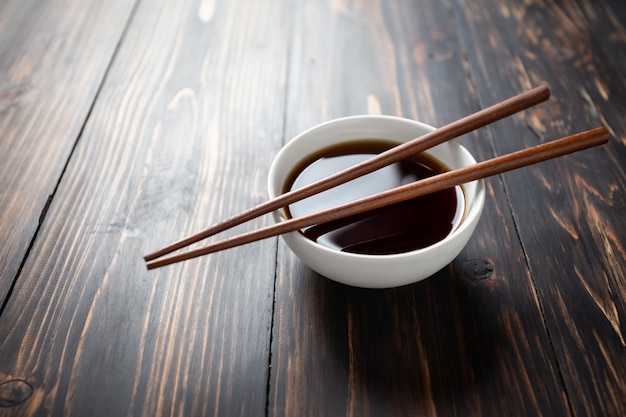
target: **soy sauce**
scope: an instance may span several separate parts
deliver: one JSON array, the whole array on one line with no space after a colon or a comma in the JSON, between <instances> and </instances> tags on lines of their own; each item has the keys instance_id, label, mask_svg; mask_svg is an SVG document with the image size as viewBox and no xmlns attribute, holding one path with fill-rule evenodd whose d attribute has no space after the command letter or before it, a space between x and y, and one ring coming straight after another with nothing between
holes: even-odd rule
<instances>
[{"instance_id":1,"label":"soy sauce","mask_svg":"<svg viewBox=\"0 0 626 417\"><path fill-rule=\"evenodd\" d=\"M336 250L371 255L380 255L401 253L423 248L442 240L458 226L464 214L464 198L461 187L455 187L342 219L306 228L301 231L306 237L320 244ZM411 158L393 164L374 172L288 206L288 217L299 217L416 181L448 170L443 164L425 152ZM296 167L286 183L285 191L296 189L363 161L394 146L394 143L377 140L363 140L340 145L326 149L306 160Z\"/></svg>"}]
</instances>

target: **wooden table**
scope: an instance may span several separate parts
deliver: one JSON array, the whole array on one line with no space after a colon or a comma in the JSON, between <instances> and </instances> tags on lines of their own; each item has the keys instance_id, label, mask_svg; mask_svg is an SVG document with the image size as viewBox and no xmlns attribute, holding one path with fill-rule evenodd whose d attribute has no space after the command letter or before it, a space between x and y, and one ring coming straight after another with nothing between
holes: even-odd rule
<instances>
[{"instance_id":1,"label":"wooden table","mask_svg":"<svg viewBox=\"0 0 626 417\"><path fill-rule=\"evenodd\" d=\"M626 415L626 4L620 0L400 0L376 1L198 0L71 1L3 0L0 9L0 416L162 416L321 416L622 416ZM459 138L480 160L602 125L613 135L608 145L489 179L486 208L474 238L451 265L425 281L392 290L367 290L339 285L307 269L277 237L154 271L146 271L142 255L265 200L268 167L281 146L301 131L332 118L366 113L398 115L439 126L543 83L552 89L551 101ZM243 231L271 223L267 215L236 230Z\"/></svg>"}]
</instances>

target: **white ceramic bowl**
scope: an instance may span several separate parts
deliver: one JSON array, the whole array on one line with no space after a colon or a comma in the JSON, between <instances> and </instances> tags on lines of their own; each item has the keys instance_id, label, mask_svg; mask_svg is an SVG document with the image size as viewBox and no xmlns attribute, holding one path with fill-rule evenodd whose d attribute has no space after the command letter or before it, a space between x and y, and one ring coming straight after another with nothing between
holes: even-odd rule
<instances>
[{"instance_id":1,"label":"white ceramic bowl","mask_svg":"<svg viewBox=\"0 0 626 417\"><path fill-rule=\"evenodd\" d=\"M282 235L289 248L311 269L328 278L352 286L371 288L391 288L417 282L430 276L450 263L460 252L467 243L479 220L484 204L485 195L484 182L481 180L462 185L466 203L464 219L456 229L444 239L423 249L392 255L366 255L338 251L318 244L296 231ZM288 177L299 163L313 153L336 144L370 138L404 142L432 131L433 127L411 120L389 116L364 115L342 118L323 123L300 134L283 147L276 157L269 171L268 185L270 199L280 194ZM477 163L472 155L463 147L453 141L449 141L426 151L452 169ZM272 213L276 222L284 221L286 217L282 209Z\"/></svg>"}]
</instances>

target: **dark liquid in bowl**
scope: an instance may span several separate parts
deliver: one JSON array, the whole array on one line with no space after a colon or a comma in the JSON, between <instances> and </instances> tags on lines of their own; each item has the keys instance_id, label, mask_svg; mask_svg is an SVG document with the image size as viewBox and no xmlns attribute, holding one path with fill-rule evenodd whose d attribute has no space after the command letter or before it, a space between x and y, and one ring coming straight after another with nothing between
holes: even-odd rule
<instances>
[{"instance_id":1,"label":"dark liquid in bowl","mask_svg":"<svg viewBox=\"0 0 626 417\"><path fill-rule=\"evenodd\" d=\"M341 251L374 255L396 254L423 248L442 240L458 226L464 214L464 196L459 186L343 219L309 227L300 231L308 238L322 245ZM396 163L364 176L291 205L287 208L289 217L300 217L419 180L449 170L437 160L424 153ZM393 143L381 141L358 141L329 148L302 162L288 179L285 191L296 189L363 161L392 147Z\"/></svg>"}]
</instances>

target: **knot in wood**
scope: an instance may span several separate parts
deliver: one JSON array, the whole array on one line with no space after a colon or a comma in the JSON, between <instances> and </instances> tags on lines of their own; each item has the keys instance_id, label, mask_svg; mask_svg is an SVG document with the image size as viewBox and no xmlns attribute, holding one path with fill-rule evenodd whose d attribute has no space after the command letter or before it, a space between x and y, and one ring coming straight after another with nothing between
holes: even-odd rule
<instances>
[{"instance_id":1,"label":"knot in wood","mask_svg":"<svg viewBox=\"0 0 626 417\"><path fill-rule=\"evenodd\" d=\"M33 389L31 385L25 381L17 379L18 380L10 380L0 384L0 407L5 408L12 407L20 404L27 400L32 395Z\"/></svg>"},{"instance_id":2,"label":"knot in wood","mask_svg":"<svg viewBox=\"0 0 626 417\"><path fill-rule=\"evenodd\" d=\"M463 274L465 278L476 282L484 280L490 278L493 273L495 269L493 264L487 260L483 259L471 259L473 260L468 260L463 263Z\"/></svg>"}]
</instances>

